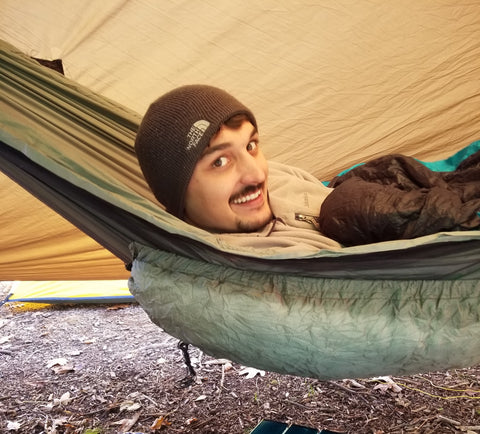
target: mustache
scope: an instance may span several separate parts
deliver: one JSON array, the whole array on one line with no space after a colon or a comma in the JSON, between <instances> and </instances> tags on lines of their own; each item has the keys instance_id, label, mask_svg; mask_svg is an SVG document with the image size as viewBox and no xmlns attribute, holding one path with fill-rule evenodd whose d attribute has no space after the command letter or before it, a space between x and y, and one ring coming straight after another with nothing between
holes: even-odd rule
<instances>
[{"instance_id":1,"label":"mustache","mask_svg":"<svg viewBox=\"0 0 480 434\"><path fill-rule=\"evenodd\" d=\"M251 193L255 192L263 187L263 183L260 184L247 186L240 191L242 192L239 192L231 196L230 201L231 202L237 199L247 195Z\"/></svg>"}]
</instances>

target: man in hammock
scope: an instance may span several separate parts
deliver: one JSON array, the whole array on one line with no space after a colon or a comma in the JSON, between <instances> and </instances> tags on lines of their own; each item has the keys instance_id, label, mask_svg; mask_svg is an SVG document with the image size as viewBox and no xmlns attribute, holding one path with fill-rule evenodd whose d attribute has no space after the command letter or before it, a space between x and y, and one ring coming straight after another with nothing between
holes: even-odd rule
<instances>
[{"instance_id":1,"label":"man in hammock","mask_svg":"<svg viewBox=\"0 0 480 434\"><path fill-rule=\"evenodd\" d=\"M286 248L315 251L319 249L340 247L339 243L322 235L316 228L318 213L322 201L332 191L320 181L306 172L277 163L268 164L260 148L259 137L256 119L251 111L225 91L206 85L189 85L172 90L152 103L142 120L135 143L135 150L145 178L156 198L172 214L198 227L217 233L238 245L266 248L282 246Z\"/></svg>"},{"instance_id":2,"label":"man in hammock","mask_svg":"<svg viewBox=\"0 0 480 434\"><path fill-rule=\"evenodd\" d=\"M480 151L471 155L453 172L434 172L415 159L400 155L387 155L355 168L333 181L330 188L305 171L276 163L268 164L260 148L256 119L251 111L225 91L210 86L192 85L178 88L157 99L149 108L138 131L135 146L140 165L151 190L170 213L196 226L216 233L240 246L254 247L282 247L300 251L338 248L342 245L352 245L415 237L441 231L477 229L480 225Z\"/></svg>"}]
</instances>

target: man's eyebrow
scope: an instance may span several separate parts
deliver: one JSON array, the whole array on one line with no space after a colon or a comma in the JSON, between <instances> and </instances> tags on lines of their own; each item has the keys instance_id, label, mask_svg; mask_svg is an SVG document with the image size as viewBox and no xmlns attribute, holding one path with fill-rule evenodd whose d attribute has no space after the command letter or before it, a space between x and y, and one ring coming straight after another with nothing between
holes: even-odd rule
<instances>
[{"instance_id":1,"label":"man's eyebrow","mask_svg":"<svg viewBox=\"0 0 480 434\"><path fill-rule=\"evenodd\" d=\"M209 145L206 147L202 154L201 158L203 158L215 152L223 150L227 148L232 145L228 142L220 144L219 144L212 147Z\"/></svg>"},{"instance_id":2,"label":"man's eyebrow","mask_svg":"<svg viewBox=\"0 0 480 434\"><path fill-rule=\"evenodd\" d=\"M231 142L224 142L226 143L221 143L214 146L213 147L209 145L207 146L200 157L201 159L215 152L223 150L231 146ZM252 131L249 138L250 139L256 135L258 131L256 127L253 127Z\"/></svg>"}]
</instances>

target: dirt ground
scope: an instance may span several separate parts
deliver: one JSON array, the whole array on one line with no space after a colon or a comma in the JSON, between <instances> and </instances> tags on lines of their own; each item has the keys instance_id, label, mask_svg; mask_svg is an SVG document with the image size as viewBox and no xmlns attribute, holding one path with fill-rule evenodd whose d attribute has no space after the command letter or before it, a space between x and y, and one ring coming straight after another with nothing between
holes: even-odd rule
<instances>
[{"instance_id":1,"label":"dirt ground","mask_svg":"<svg viewBox=\"0 0 480 434\"><path fill-rule=\"evenodd\" d=\"M47 306L6 304L0 308L0 433L7 433L156 433L203 433L248 434L263 418L343 433L480 433L480 367L402 377L390 377L379 379L351 379L323 382L313 379L250 371L234 363L209 357L195 347L188 350L197 375L196 380L187 386L183 383L187 370L177 341L152 323L138 305L108 306ZM0 300L9 288L4 281L0 286Z\"/></svg>"}]
</instances>

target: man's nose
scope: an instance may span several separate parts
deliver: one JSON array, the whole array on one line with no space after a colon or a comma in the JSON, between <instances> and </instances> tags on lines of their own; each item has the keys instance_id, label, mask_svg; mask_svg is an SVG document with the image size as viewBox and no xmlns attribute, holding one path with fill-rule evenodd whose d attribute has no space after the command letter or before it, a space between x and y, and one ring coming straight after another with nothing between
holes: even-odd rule
<instances>
[{"instance_id":1,"label":"man's nose","mask_svg":"<svg viewBox=\"0 0 480 434\"><path fill-rule=\"evenodd\" d=\"M241 182L246 185L263 183L265 180L265 172L259 158L258 157L248 154L241 159L238 169L241 175Z\"/></svg>"}]
</instances>

